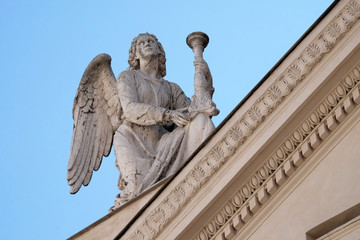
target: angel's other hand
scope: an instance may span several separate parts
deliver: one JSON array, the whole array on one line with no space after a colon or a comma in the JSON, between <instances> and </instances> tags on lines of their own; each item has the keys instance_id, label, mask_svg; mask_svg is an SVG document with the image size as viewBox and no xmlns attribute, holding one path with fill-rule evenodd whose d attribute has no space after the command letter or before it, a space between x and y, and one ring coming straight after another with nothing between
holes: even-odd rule
<instances>
[{"instance_id":1,"label":"angel's other hand","mask_svg":"<svg viewBox=\"0 0 360 240\"><path fill-rule=\"evenodd\" d=\"M170 121L174 122L177 126L182 127L186 126L189 122L190 121L189 117L185 114L181 112L177 111L170 110L166 112L166 114L165 118L169 120Z\"/></svg>"}]
</instances>

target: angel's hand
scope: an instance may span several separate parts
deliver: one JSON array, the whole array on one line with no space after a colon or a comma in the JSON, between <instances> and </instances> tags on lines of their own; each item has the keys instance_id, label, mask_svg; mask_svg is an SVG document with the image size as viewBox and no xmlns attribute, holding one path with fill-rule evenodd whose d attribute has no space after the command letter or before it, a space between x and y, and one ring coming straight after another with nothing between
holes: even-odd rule
<instances>
[{"instance_id":1,"label":"angel's hand","mask_svg":"<svg viewBox=\"0 0 360 240\"><path fill-rule=\"evenodd\" d=\"M211 73L209 68L208 65L204 59L199 57L195 57L194 65L197 70L198 68L198 71L204 75L207 79L211 79Z\"/></svg>"},{"instance_id":2,"label":"angel's hand","mask_svg":"<svg viewBox=\"0 0 360 240\"><path fill-rule=\"evenodd\" d=\"M185 114L181 112L178 111L168 110L165 113L165 119L166 121L170 121L174 122L177 126L182 127L186 126L189 122L190 121L189 117Z\"/></svg>"}]
</instances>

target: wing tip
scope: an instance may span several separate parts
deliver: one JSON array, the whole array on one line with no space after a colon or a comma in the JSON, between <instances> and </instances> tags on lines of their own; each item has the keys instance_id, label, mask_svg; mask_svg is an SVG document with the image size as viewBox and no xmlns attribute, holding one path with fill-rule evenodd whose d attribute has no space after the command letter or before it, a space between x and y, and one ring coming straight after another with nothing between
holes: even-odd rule
<instances>
[{"instance_id":1,"label":"wing tip","mask_svg":"<svg viewBox=\"0 0 360 240\"><path fill-rule=\"evenodd\" d=\"M79 190L79 188L75 188L74 186L71 186L70 190L70 194L76 194Z\"/></svg>"}]
</instances>

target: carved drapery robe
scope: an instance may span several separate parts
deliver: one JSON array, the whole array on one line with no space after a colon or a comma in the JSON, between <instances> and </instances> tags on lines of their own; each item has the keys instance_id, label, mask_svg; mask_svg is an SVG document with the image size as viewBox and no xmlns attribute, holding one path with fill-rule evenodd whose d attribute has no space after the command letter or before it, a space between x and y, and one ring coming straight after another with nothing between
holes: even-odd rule
<instances>
[{"instance_id":1,"label":"carved drapery robe","mask_svg":"<svg viewBox=\"0 0 360 240\"><path fill-rule=\"evenodd\" d=\"M116 164L120 172L119 183L119 188L124 191L117 198L120 204L137 195L160 179L169 175L175 171L185 159L184 152L184 137L186 132L186 128L177 127L171 126L164 121L165 110L169 110L184 109L190 105L190 101L178 85L162 79L157 80L151 79L140 72L136 70L122 72L118 78L117 85L120 99L123 110L123 123L117 130L114 137L114 148L117 160Z\"/></svg>"}]
</instances>

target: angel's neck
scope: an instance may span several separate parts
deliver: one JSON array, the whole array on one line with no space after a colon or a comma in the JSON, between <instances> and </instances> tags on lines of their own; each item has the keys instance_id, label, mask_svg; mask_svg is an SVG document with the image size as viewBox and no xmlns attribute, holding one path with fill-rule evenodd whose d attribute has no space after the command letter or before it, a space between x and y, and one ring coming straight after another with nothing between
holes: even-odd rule
<instances>
[{"instance_id":1,"label":"angel's neck","mask_svg":"<svg viewBox=\"0 0 360 240\"><path fill-rule=\"evenodd\" d=\"M159 78L160 76L159 72L158 71L158 60L157 58L153 58L149 60L142 59L144 60L140 61L140 71L147 75L148 75L154 78Z\"/></svg>"}]
</instances>

